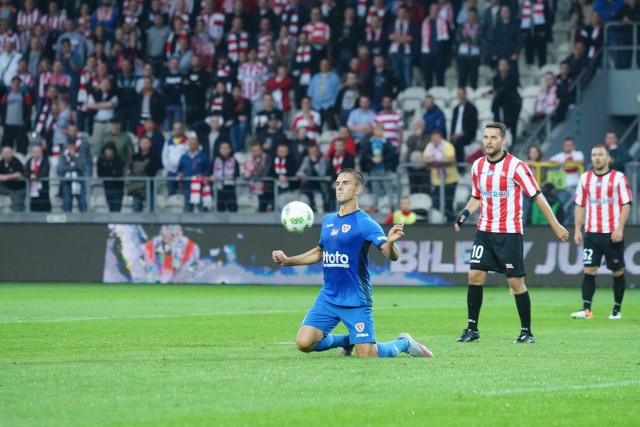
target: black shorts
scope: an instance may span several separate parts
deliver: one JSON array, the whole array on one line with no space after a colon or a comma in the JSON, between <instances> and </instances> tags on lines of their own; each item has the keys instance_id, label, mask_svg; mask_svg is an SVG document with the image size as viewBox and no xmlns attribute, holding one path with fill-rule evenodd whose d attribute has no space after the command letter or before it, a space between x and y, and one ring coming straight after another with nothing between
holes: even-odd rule
<instances>
[{"instance_id":1,"label":"black shorts","mask_svg":"<svg viewBox=\"0 0 640 427\"><path fill-rule=\"evenodd\" d=\"M474 270L491 271L495 271L503 274L508 277L522 277L527 275L524 268L523 245L523 238L522 234L514 233L495 233L480 231L476 231L470 260L470 269Z\"/></svg>"},{"instance_id":2,"label":"black shorts","mask_svg":"<svg viewBox=\"0 0 640 427\"><path fill-rule=\"evenodd\" d=\"M624 241L613 243L611 240L611 233L595 233L587 232L585 234L583 252L583 265L586 267L599 267L604 256L607 268L613 272L625 267L624 256Z\"/></svg>"}]
</instances>

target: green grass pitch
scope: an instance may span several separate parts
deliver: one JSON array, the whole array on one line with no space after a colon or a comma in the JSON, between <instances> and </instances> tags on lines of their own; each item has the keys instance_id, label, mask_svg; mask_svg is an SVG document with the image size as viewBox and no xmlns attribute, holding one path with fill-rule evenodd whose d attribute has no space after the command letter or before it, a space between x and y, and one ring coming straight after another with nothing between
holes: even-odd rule
<instances>
[{"instance_id":1,"label":"green grass pitch","mask_svg":"<svg viewBox=\"0 0 640 427\"><path fill-rule=\"evenodd\" d=\"M0 426L234 426L238 425L311 426L365 425L461 426L640 425L640 291L628 289L620 322L607 319L613 300L611 289L597 289L593 321L575 321L568 315L580 306L580 289L532 289L535 345L513 345L519 326L514 302L506 287L486 289L480 321L481 341L468 344L455 343L467 319L465 288L375 288L374 309L378 341L386 341L406 330L436 353L433 359L415 359L403 354L397 358L369 360L339 357L337 350L311 354L300 354L293 344L299 323L315 298L318 287L1 284L0 289Z\"/></svg>"}]
</instances>

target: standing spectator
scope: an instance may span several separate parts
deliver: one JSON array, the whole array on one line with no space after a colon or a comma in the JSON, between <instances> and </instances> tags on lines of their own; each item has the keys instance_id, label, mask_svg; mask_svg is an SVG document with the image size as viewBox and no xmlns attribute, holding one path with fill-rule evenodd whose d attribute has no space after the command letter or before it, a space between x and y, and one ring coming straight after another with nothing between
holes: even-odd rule
<instances>
[{"instance_id":1,"label":"standing spectator","mask_svg":"<svg viewBox=\"0 0 640 427\"><path fill-rule=\"evenodd\" d=\"M23 58L27 61L27 66L28 72L33 76L37 76L39 67L41 61L44 57L39 41L36 37L31 37L29 42L29 46Z\"/></svg>"},{"instance_id":2,"label":"standing spectator","mask_svg":"<svg viewBox=\"0 0 640 427\"><path fill-rule=\"evenodd\" d=\"M53 62L52 72L49 77L48 84L56 87L58 91L63 97L68 98L71 90L72 90L72 80L70 76L64 72L64 68L61 61L57 60Z\"/></svg>"},{"instance_id":3,"label":"standing spectator","mask_svg":"<svg viewBox=\"0 0 640 427\"><path fill-rule=\"evenodd\" d=\"M237 69L234 64L230 63L228 58L225 54L221 52L217 57L217 63L215 67L215 81L222 81L226 86L227 91L231 91L233 85L237 83Z\"/></svg>"},{"instance_id":4,"label":"standing spectator","mask_svg":"<svg viewBox=\"0 0 640 427\"><path fill-rule=\"evenodd\" d=\"M311 145L308 149L307 154L303 159L297 172L297 176L301 182L300 189L301 194L306 196L312 210L316 212L315 194L320 192L323 202L323 210L327 212L327 194L326 183L322 179L326 177L327 163L325 157L321 154L318 145Z\"/></svg>"},{"instance_id":5,"label":"standing spectator","mask_svg":"<svg viewBox=\"0 0 640 427\"><path fill-rule=\"evenodd\" d=\"M455 147L449 142L445 140L443 136L438 130L434 130L431 134L431 139L423 154L423 161L431 170L431 181L433 188L431 192L434 206L439 210L442 209L441 186L444 186L444 210L442 213L446 218L446 223L451 223L456 219L456 215L453 209L453 202L458 181L458 174L456 166Z\"/></svg>"},{"instance_id":6,"label":"standing spectator","mask_svg":"<svg viewBox=\"0 0 640 427\"><path fill-rule=\"evenodd\" d=\"M205 180L208 175L209 161L207 157L199 147L199 141L195 135L188 138L187 147L187 151L183 154L178 163L177 172L178 180L182 181L182 187L184 199L184 212L188 213L192 213L196 204L200 212L203 212L209 202L207 199L211 196L208 190L209 183Z\"/></svg>"},{"instance_id":7,"label":"standing spectator","mask_svg":"<svg viewBox=\"0 0 640 427\"><path fill-rule=\"evenodd\" d=\"M355 157L356 157L358 151L358 147L354 139L351 135L349 129L344 126L339 128L338 134L331 142L326 150L325 156L330 157L335 149L335 145L339 139L341 141L344 143L345 151Z\"/></svg>"},{"instance_id":8,"label":"standing spectator","mask_svg":"<svg viewBox=\"0 0 640 427\"><path fill-rule=\"evenodd\" d=\"M343 16L342 20L338 26L336 31L332 32L333 41L332 42L333 49L332 54L339 72L341 74L347 70L347 65L350 60L357 55L358 39L358 34L359 30L354 7L346 7L343 11Z\"/></svg>"},{"instance_id":9,"label":"standing spectator","mask_svg":"<svg viewBox=\"0 0 640 427\"><path fill-rule=\"evenodd\" d=\"M370 26L365 30L364 45L372 55L376 56L381 55L386 55L388 48L388 43L389 41L387 32L380 19L377 15L373 15Z\"/></svg>"},{"instance_id":10,"label":"standing spectator","mask_svg":"<svg viewBox=\"0 0 640 427\"><path fill-rule=\"evenodd\" d=\"M22 212L24 209L25 193L25 183L23 179L24 169L22 163L13 154L13 149L6 146L2 148L2 159L0 162L0 195L6 195L10 197L11 201L11 212Z\"/></svg>"},{"instance_id":11,"label":"standing spectator","mask_svg":"<svg viewBox=\"0 0 640 427\"><path fill-rule=\"evenodd\" d=\"M458 36L458 54L457 58L458 72L458 86L463 87L470 86L476 90L478 83L478 71L481 60L481 48L482 44L480 31L480 27L477 16L477 9L471 7L468 12L468 19L461 25Z\"/></svg>"},{"instance_id":12,"label":"standing spectator","mask_svg":"<svg viewBox=\"0 0 640 427\"><path fill-rule=\"evenodd\" d=\"M262 96L263 105L264 109L257 112L253 119L253 126L255 134L258 135L267 128L267 122L271 116L275 115L278 121L278 127L281 128L282 127L283 115L282 111L276 107L272 93L268 92Z\"/></svg>"},{"instance_id":13,"label":"standing spectator","mask_svg":"<svg viewBox=\"0 0 640 427\"><path fill-rule=\"evenodd\" d=\"M487 66L492 64L493 40L494 31L496 26L500 19L500 0L490 0L489 4L482 14L480 32L483 42L484 62Z\"/></svg>"},{"instance_id":14,"label":"standing spectator","mask_svg":"<svg viewBox=\"0 0 640 427\"><path fill-rule=\"evenodd\" d=\"M543 67L546 63L548 35L547 32L549 27L548 22L551 12L548 7L547 2L543 0L524 0L522 4L520 25L525 52L526 63L531 66L534 62L534 56L537 56L539 67Z\"/></svg>"},{"instance_id":15,"label":"standing spectator","mask_svg":"<svg viewBox=\"0 0 640 427\"><path fill-rule=\"evenodd\" d=\"M640 42L640 35L637 34L637 26L640 22L640 5L638 0L626 0L625 4L621 7L615 15L614 19L623 23L619 29L618 40L618 45L623 46L627 46L630 48L620 50L617 55L617 68L626 69L635 66L640 66L640 49L636 49L636 64L632 64L633 49L629 47ZM636 38L634 41L634 33ZM636 29L634 30L635 25Z\"/></svg>"},{"instance_id":16,"label":"standing spectator","mask_svg":"<svg viewBox=\"0 0 640 427\"><path fill-rule=\"evenodd\" d=\"M93 125L93 132L91 136L91 144L95 151L101 142L104 134L107 131L109 124L115 117L114 112L118 104L118 97L111 89L111 83L107 78L99 82L99 86L100 90L94 94L90 94L87 106L88 110L94 112Z\"/></svg>"},{"instance_id":17,"label":"standing spectator","mask_svg":"<svg viewBox=\"0 0 640 427\"><path fill-rule=\"evenodd\" d=\"M335 114L336 122L341 126L346 126L350 114L356 107L361 94L361 90L358 84L358 80L357 75L351 72L348 72L344 83L338 93L335 104Z\"/></svg>"},{"instance_id":18,"label":"standing spectator","mask_svg":"<svg viewBox=\"0 0 640 427\"><path fill-rule=\"evenodd\" d=\"M83 60L79 52L71 50L71 43L69 39L63 39L61 43L61 50L59 55L59 59L63 68L62 72L70 77L70 83L69 87L73 93L78 89L80 77L80 74L83 68ZM73 99L75 104L75 98L71 98Z\"/></svg>"},{"instance_id":19,"label":"standing spectator","mask_svg":"<svg viewBox=\"0 0 640 427\"><path fill-rule=\"evenodd\" d=\"M446 21L438 16L439 10L438 3L432 3L429 8L429 14L422 24L421 31L421 65L425 87L427 90L433 86L434 75L437 86L444 86L445 63L446 53L444 49L450 39L449 28Z\"/></svg>"},{"instance_id":20,"label":"standing spectator","mask_svg":"<svg viewBox=\"0 0 640 427\"><path fill-rule=\"evenodd\" d=\"M154 69L160 70L165 57L165 42L171 32L170 28L165 23L164 16L160 13L156 13L153 18L153 26L152 26L146 30L146 47L145 51L147 59L152 61L155 65Z\"/></svg>"},{"instance_id":21,"label":"standing spectator","mask_svg":"<svg viewBox=\"0 0 640 427\"><path fill-rule=\"evenodd\" d=\"M106 145L110 143L113 143L115 147L117 156L123 161L125 165L129 164L133 155L134 149L133 143L128 133L121 128L121 122L115 118L111 122L111 129L105 132L98 150L100 153L104 154L103 150Z\"/></svg>"},{"instance_id":22,"label":"standing spectator","mask_svg":"<svg viewBox=\"0 0 640 427\"><path fill-rule=\"evenodd\" d=\"M374 121L376 114L371 108L371 102L369 97L365 95L361 95L359 101L359 108L354 109L349 115L346 124L355 140L358 145L372 134Z\"/></svg>"},{"instance_id":23,"label":"standing spectator","mask_svg":"<svg viewBox=\"0 0 640 427\"><path fill-rule=\"evenodd\" d=\"M30 124L32 100L29 93L21 93L20 88L20 78L15 75L11 81L11 91L3 95L0 101L0 121L3 127L2 146L13 147L15 142L16 151L26 155L28 143L27 132L30 128Z\"/></svg>"},{"instance_id":24,"label":"standing spectator","mask_svg":"<svg viewBox=\"0 0 640 427\"><path fill-rule=\"evenodd\" d=\"M389 178L388 173L394 170L398 162L395 148L385 136L385 126L380 122L376 124L373 135L370 140L364 142L361 151L361 168L362 172L369 175L371 184L371 189L373 196L373 203L370 212L377 212L379 208L379 200L385 193L389 200L389 205L392 209L394 205L390 176Z\"/></svg>"},{"instance_id":25,"label":"standing spectator","mask_svg":"<svg viewBox=\"0 0 640 427\"><path fill-rule=\"evenodd\" d=\"M604 29L599 16L598 12L591 12L589 19L589 25L581 25L574 36L575 41L579 40L585 43L588 50L587 55L591 64L596 60L604 41Z\"/></svg>"},{"instance_id":26,"label":"standing spectator","mask_svg":"<svg viewBox=\"0 0 640 427\"><path fill-rule=\"evenodd\" d=\"M633 159L624 145L619 144L616 134L612 131L606 133L605 138L605 146L609 152L610 161L609 164L610 168L623 173L625 172L625 164L634 160Z\"/></svg>"},{"instance_id":27,"label":"standing spectator","mask_svg":"<svg viewBox=\"0 0 640 427\"><path fill-rule=\"evenodd\" d=\"M249 50L247 57L247 61L238 68L238 74L237 79L242 88L243 97L251 101L253 101L259 98L259 87L264 83L267 71L265 67L261 62L257 60L257 51L253 48Z\"/></svg>"},{"instance_id":28,"label":"standing spectator","mask_svg":"<svg viewBox=\"0 0 640 427\"><path fill-rule=\"evenodd\" d=\"M50 1L48 5L48 13L42 16L40 23L42 26L47 39L46 44L47 48L50 52L57 38L63 29L64 23L67 19L65 10L60 10L58 1Z\"/></svg>"},{"instance_id":29,"label":"standing spectator","mask_svg":"<svg viewBox=\"0 0 640 427\"><path fill-rule=\"evenodd\" d=\"M539 120L547 116L553 116L555 121L557 117L556 111L559 104L558 89L555 77L550 71L544 75L544 85L540 90L534 106L534 119Z\"/></svg>"},{"instance_id":30,"label":"standing spectator","mask_svg":"<svg viewBox=\"0 0 640 427\"><path fill-rule=\"evenodd\" d=\"M260 143L256 142L251 146L250 155L242 167L242 178L250 182L250 192L258 196L259 200L259 212L265 212L268 210L270 202L264 194L265 190L265 183L263 179L269 171L271 160L269 156L264 152ZM273 209L272 203L270 208Z\"/></svg>"},{"instance_id":31,"label":"standing spectator","mask_svg":"<svg viewBox=\"0 0 640 427\"><path fill-rule=\"evenodd\" d=\"M278 39L276 40L274 48L275 52L275 59L282 64L288 64L289 68L293 63L294 55L295 55L297 46L297 38L290 35L286 27L281 25Z\"/></svg>"},{"instance_id":32,"label":"standing spectator","mask_svg":"<svg viewBox=\"0 0 640 427\"><path fill-rule=\"evenodd\" d=\"M79 178L83 177L86 169L85 161L76 148L76 142L75 138L68 138L66 149L61 153L57 168L57 173L61 180L60 185L63 201L63 212L72 212L73 200L75 197L80 212L86 212L87 208L86 189L86 184L85 180Z\"/></svg>"},{"instance_id":33,"label":"standing spectator","mask_svg":"<svg viewBox=\"0 0 640 427\"><path fill-rule=\"evenodd\" d=\"M178 166L181 158L187 151L187 138L184 133L184 129L182 124L177 122L173 124L173 132L171 137L165 141L162 152L162 164L166 175L169 180L167 184L169 195L175 194L177 190L177 187L175 179L178 175Z\"/></svg>"},{"instance_id":34,"label":"standing spectator","mask_svg":"<svg viewBox=\"0 0 640 427\"><path fill-rule=\"evenodd\" d=\"M119 12L117 8L113 6L112 0L102 0L100 8L99 6L92 16L91 23L91 28L94 29L99 25L104 29L109 40L113 40L119 17Z\"/></svg>"},{"instance_id":35,"label":"standing spectator","mask_svg":"<svg viewBox=\"0 0 640 427\"><path fill-rule=\"evenodd\" d=\"M235 85L232 90L233 107L232 112L232 125L230 129L230 139L232 146L233 152L242 152L245 150L246 136L250 129L250 121L252 109L252 105L250 101L246 99L242 96L241 86Z\"/></svg>"},{"instance_id":36,"label":"standing spectator","mask_svg":"<svg viewBox=\"0 0 640 427\"><path fill-rule=\"evenodd\" d=\"M281 110L286 116L291 110L290 93L293 88L294 84L293 80L287 74L287 66L283 65L277 66L276 74L268 79L266 83L268 91L272 94L276 107Z\"/></svg>"},{"instance_id":37,"label":"standing spectator","mask_svg":"<svg viewBox=\"0 0 640 427\"><path fill-rule=\"evenodd\" d=\"M8 39L4 42L4 49L0 56L0 73L1 82L5 88L11 87L11 79L16 76L18 72L18 61L22 58L22 54L15 49L15 41Z\"/></svg>"},{"instance_id":38,"label":"standing spectator","mask_svg":"<svg viewBox=\"0 0 640 427\"><path fill-rule=\"evenodd\" d=\"M200 56L202 65L208 72L212 72L215 59L215 54L216 52L214 39L212 39L207 30L206 23L201 19L196 20L196 32L191 36L190 43L190 51L194 54Z\"/></svg>"},{"instance_id":39,"label":"standing spectator","mask_svg":"<svg viewBox=\"0 0 640 427\"><path fill-rule=\"evenodd\" d=\"M144 122L151 119L156 126L160 126L165 121L166 111L166 103L163 95L158 91L153 89L153 81L151 77L145 77L143 81L144 83L143 90L137 97L135 116L138 117L138 122L136 128L136 134L140 134L144 126Z\"/></svg>"},{"instance_id":40,"label":"standing spectator","mask_svg":"<svg viewBox=\"0 0 640 427\"><path fill-rule=\"evenodd\" d=\"M144 122L144 127L143 131L140 135L140 137L146 137L150 139L151 143L151 151L155 162L158 166L158 168L162 169L162 153L164 146L165 141L162 133L158 129L155 123L150 119L149 119Z\"/></svg>"},{"instance_id":41,"label":"standing spectator","mask_svg":"<svg viewBox=\"0 0 640 427\"><path fill-rule=\"evenodd\" d=\"M23 7L18 12L16 26L17 31L20 35L21 46L25 47L29 45L32 33L36 25L40 24L41 16L41 11L36 6L34 0L24 0Z\"/></svg>"},{"instance_id":42,"label":"standing spectator","mask_svg":"<svg viewBox=\"0 0 640 427\"><path fill-rule=\"evenodd\" d=\"M207 73L201 66L200 58L195 54L191 60L191 71L185 75L183 79L183 92L185 97L186 107L186 120L187 124L191 125L196 122L204 120L206 116L206 89L209 84Z\"/></svg>"},{"instance_id":43,"label":"standing spectator","mask_svg":"<svg viewBox=\"0 0 640 427\"><path fill-rule=\"evenodd\" d=\"M296 49L292 69L292 75L295 80L295 96L296 104L300 105L304 96L306 96L308 87L311 79L313 66L311 54L311 48L307 34L303 32L298 36L298 45Z\"/></svg>"},{"instance_id":44,"label":"standing spectator","mask_svg":"<svg viewBox=\"0 0 640 427\"><path fill-rule=\"evenodd\" d=\"M615 18L616 13L622 8L624 4L624 0L595 0L594 3L593 10L597 12L600 16L602 18L602 22L605 23Z\"/></svg>"},{"instance_id":45,"label":"standing spectator","mask_svg":"<svg viewBox=\"0 0 640 427\"><path fill-rule=\"evenodd\" d=\"M217 153L211 163L210 178L211 183L216 189L216 208L218 212L237 212L237 202L235 181L239 176L239 167L237 162L233 156L232 146L229 142L224 141L219 145Z\"/></svg>"},{"instance_id":46,"label":"standing spectator","mask_svg":"<svg viewBox=\"0 0 640 427\"><path fill-rule=\"evenodd\" d=\"M336 140L333 153L327 157L327 172L326 172L328 184L332 185L336 182L337 177L343 169L355 168L355 161L354 157L346 151L344 142L341 140ZM326 211L331 212L336 211L335 197L327 197L327 207Z\"/></svg>"},{"instance_id":47,"label":"standing spectator","mask_svg":"<svg viewBox=\"0 0 640 427\"><path fill-rule=\"evenodd\" d=\"M261 145L264 151L271 157L275 156L277 147L281 144L286 144L288 143L286 135L278 125L277 115L271 114L268 118L267 123L267 127L257 135L257 140Z\"/></svg>"},{"instance_id":48,"label":"standing spectator","mask_svg":"<svg viewBox=\"0 0 640 427\"><path fill-rule=\"evenodd\" d=\"M335 112L334 108L339 89L340 79L336 73L331 70L329 59L322 59L320 62L320 71L312 77L308 90L308 95L312 102L312 108L320 113L321 119L321 123L320 128L326 122L330 130L337 130L335 120Z\"/></svg>"},{"instance_id":49,"label":"standing spectator","mask_svg":"<svg viewBox=\"0 0 640 427\"><path fill-rule=\"evenodd\" d=\"M48 157L43 155L42 147L38 145L33 145L31 152L31 156L25 165L24 175L29 181L29 190L30 212L51 212L51 204L49 194L49 183L48 179L50 174L50 165Z\"/></svg>"},{"instance_id":50,"label":"standing spectator","mask_svg":"<svg viewBox=\"0 0 640 427\"><path fill-rule=\"evenodd\" d=\"M85 38L77 30L75 21L72 19L67 19L64 23L64 28L65 32L58 37L55 48L58 55L62 55L62 40L69 40L70 44L70 48L73 53L78 55L80 62L79 68L82 69L82 64L87 56L87 44Z\"/></svg>"},{"instance_id":51,"label":"standing spectator","mask_svg":"<svg viewBox=\"0 0 640 427\"><path fill-rule=\"evenodd\" d=\"M291 128L294 132L299 128L303 127L307 129L307 135L313 144L317 142L318 133L321 127L321 115L311 107L311 99L308 97L303 97L301 104L301 110L295 114L292 120Z\"/></svg>"},{"instance_id":52,"label":"standing spectator","mask_svg":"<svg viewBox=\"0 0 640 427\"><path fill-rule=\"evenodd\" d=\"M271 30L276 30L278 26L278 17L272 8L270 4L270 0L258 0L257 5L257 11L254 12L254 21L255 29L265 18L269 23Z\"/></svg>"},{"instance_id":53,"label":"standing spectator","mask_svg":"<svg viewBox=\"0 0 640 427\"><path fill-rule=\"evenodd\" d=\"M243 28L243 22L242 18L236 17L232 21L232 27L230 31L226 33L226 42L228 58L233 64L239 64L240 54L246 54L249 48L249 35Z\"/></svg>"},{"instance_id":54,"label":"standing spectator","mask_svg":"<svg viewBox=\"0 0 640 427\"><path fill-rule=\"evenodd\" d=\"M152 140L145 135L140 137L138 144L138 150L133 156L129 171L131 176L147 177L151 178L155 177L161 166L157 162L152 150ZM148 210L154 212L154 181L130 181L128 184L128 195L132 196L133 200L133 212L142 212L144 207L145 201L149 201ZM149 196L149 200L147 198L147 193Z\"/></svg>"},{"instance_id":55,"label":"standing spectator","mask_svg":"<svg viewBox=\"0 0 640 427\"><path fill-rule=\"evenodd\" d=\"M178 38L177 45L175 50L172 54L170 58L174 58L178 60L179 64L179 69L182 74L188 73L191 67L191 58L193 57L193 53L189 47L189 41L186 36ZM204 64L203 58L200 57L201 62L202 66L206 68Z\"/></svg>"},{"instance_id":56,"label":"standing spectator","mask_svg":"<svg viewBox=\"0 0 640 427\"><path fill-rule=\"evenodd\" d=\"M377 112L382 109L382 102L384 97L391 97L395 96L395 83L392 72L386 67L385 58L381 55L376 55L373 60L373 67L370 71L368 81L366 85L369 89L369 95L372 102L372 109Z\"/></svg>"},{"instance_id":57,"label":"standing spectator","mask_svg":"<svg viewBox=\"0 0 640 427\"><path fill-rule=\"evenodd\" d=\"M316 58L315 63L321 58L326 58L328 51L327 47L328 47L331 36L331 31L329 25L322 21L322 15L319 7L312 7L310 14L310 22L302 28L303 32L307 33L312 47L312 55Z\"/></svg>"},{"instance_id":58,"label":"standing spectator","mask_svg":"<svg viewBox=\"0 0 640 427\"><path fill-rule=\"evenodd\" d=\"M98 159L97 164L97 176L103 179L103 185L108 206L110 212L121 212L122 202L124 192L124 182L117 179L124 177L125 164L120 158L117 153L115 143L109 142L102 147L101 154Z\"/></svg>"},{"instance_id":59,"label":"standing spectator","mask_svg":"<svg viewBox=\"0 0 640 427\"><path fill-rule=\"evenodd\" d=\"M299 128L295 133L293 139L289 143L290 150L295 161L296 165L300 165L307 154L310 146L318 144L312 144L311 140L307 136L307 132L305 128Z\"/></svg>"},{"instance_id":60,"label":"standing spectator","mask_svg":"<svg viewBox=\"0 0 640 427\"><path fill-rule=\"evenodd\" d=\"M304 17L301 13L301 9L298 4L300 2L297 0L289 0L288 5L285 9L280 17L281 19L281 26L285 26L288 30L292 36L298 36L299 33L304 24Z\"/></svg>"},{"instance_id":61,"label":"standing spectator","mask_svg":"<svg viewBox=\"0 0 640 427\"><path fill-rule=\"evenodd\" d=\"M82 176L89 178L93 177L93 158L90 144L88 139L85 135L81 135L78 131L78 127L75 123L71 122L67 129L67 138L73 138L76 142L75 146L79 156L83 159L85 166Z\"/></svg>"},{"instance_id":62,"label":"standing spectator","mask_svg":"<svg viewBox=\"0 0 640 427\"><path fill-rule=\"evenodd\" d=\"M464 148L475 141L478 124L478 111L474 104L468 101L466 89L463 87L459 87L456 92L459 103L453 110L451 126L451 142L455 145L456 157L456 162L461 163L465 161Z\"/></svg>"},{"instance_id":63,"label":"standing spectator","mask_svg":"<svg viewBox=\"0 0 640 427\"><path fill-rule=\"evenodd\" d=\"M162 79L162 89L164 96L166 115L164 123L164 129L168 130L173 123L178 122L183 123L182 88L182 76L179 69L179 65L177 59L173 58L168 61L168 67Z\"/></svg>"},{"instance_id":64,"label":"standing spectator","mask_svg":"<svg viewBox=\"0 0 640 427\"><path fill-rule=\"evenodd\" d=\"M35 87L35 80L33 75L28 72L28 64L27 59L23 56L18 63L18 71L17 75L20 79L20 91L23 93L29 93L32 97L32 101Z\"/></svg>"},{"instance_id":65,"label":"standing spectator","mask_svg":"<svg viewBox=\"0 0 640 427\"><path fill-rule=\"evenodd\" d=\"M574 138L568 137L563 142L563 151L550 157L549 161L563 167L565 177L564 188L558 188L557 195L562 202L567 224L572 224L574 217L574 209L572 209L572 199L578 185L580 176L580 167L584 162L584 154L580 151L576 149L576 144Z\"/></svg>"},{"instance_id":66,"label":"standing spectator","mask_svg":"<svg viewBox=\"0 0 640 427\"><path fill-rule=\"evenodd\" d=\"M444 137L446 137L446 119L443 112L435 102L433 96L427 95L424 100L425 113L423 115L423 120L425 124L425 133L430 134L435 130L439 130Z\"/></svg>"},{"instance_id":67,"label":"standing spectator","mask_svg":"<svg viewBox=\"0 0 640 427\"><path fill-rule=\"evenodd\" d=\"M415 163L422 162L422 157L424 150L430 139L430 135L424 132L425 125L421 117L413 120L412 127L413 132L408 138L401 151L401 161L406 162ZM409 181L410 193L430 193L430 183L429 176L424 167L409 167L407 170Z\"/></svg>"},{"instance_id":68,"label":"standing spectator","mask_svg":"<svg viewBox=\"0 0 640 427\"><path fill-rule=\"evenodd\" d=\"M89 96L93 89L99 85L97 76L96 65L96 58L91 56L86 59L85 66L80 74L79 85L76 101L76 120L81 130L90 133L91 135L93 127L93 115L89 113L88 104Z\"/></svg>"},{"instance_id":69,"label":"standing spectator","mask_svg":"<svg viewBox=\"0 0 640 427\"><path fill-rule=\"evenodd\" d=\"M382 110L374 117L374 125L381 123L384 128L384 136L391 144L394 147L396 155L396 162L391 169L394 172L397 165L400 151L400 146L403 141L403 134L404 122L401 115L392 109L392 98L389 96L384 96L382 102Z\"/></svg>"},{"instance_id":70,"label":"standing spectator","mask_svg":"<svg viewBox=\"0 0 640 427\"><path fill-rule=\"evenodd\" d=\"M399 7L396 14L396 18L393 25L394 31L388 36L391 43L389 51L391 55L391 59L396 80L401 91L412 85L412 74L413 62L412 51L414 28L409 20L406 7Z\"/></svg>"},{"instance_id":71,"label":"standing spectator","mask_svg":"<svg viewBox=\"0 0 640 427\"><path fill-rule=\"evenodd\" d=\"M589 59L587 55L585 43L581 40L577 40L574 45L572 52L564 61L568 63L570 71L570 77L575 81L581 73L588 68L589 63Z\"/></svg>"},{"instance_id":72,"label":"standing spectator","mask_svg":"<svg viewBox=\"0 0 640 427\"><path fill-rule=\"evenodd\" d=\"M493 95L492 110L494 116L494 120L503 122L512 135L512 144L514 144L517 136L517 128L518 120L522 104L522 100L519 94L517 80L514 74L510 72L509 60L505 59L501 59L498 63L498 71L493 80L493 89L490 93Z\"/></svg>"},{"instance_id":73,"label":"standing spectator","mask_svg":"<svg viewBox=\"0 0 640 427\"><path fill-rule=\"evenodd\" d=\"M511 16L511 9L507 6L503 5L500 10L500 19L495 27L492 39L492 67L496 67L500 60L506 59L509 64L509 71L516 79L516 83L519 83L518 59L521 48L521 41L520 30L518 26Z\"/></svg>"},{"instance_id":74,"label":"standing spectator","mask_svg":"<svg viewBox=\"0 0 640 427\"><path fill-rule=\"evenodd\" d=\"M138 96L135 89L136 79L134 75L130 61L126 60L122 62L121 70L118 74L115 81L116 94L118 98L117 112L120 117L122 126L125 132L134 132L138 121Z\"/></svg>"},{"instance_id":75,"label":"standing spectator","mask_svg":"<svg viewBox=\"0 0 640 427\"><path fill-rule=\"evenodd\" d=\"M57 146L63 149L67 139L67 133L69 125L71 124L72 114L71 110L68 104L64 99L60 99L55 106L58 107L52 110L55 117L53 132L53 147Z\"/></svg>"},{"instance_id":76,"label":"standing spectator","mask_svg":"<svg viewBox=\"0 0 640 427\"><path fill-rule=\"evenodd\" d=\"M556 83L558 90L558 99L559 103L557 109L558 119L563 121L566 116L566 113L575 107L575 88L572 87L574 81L570 76L570 71L569 64L565 61L560 62L560 72L556 77Z\"/></svg>"}]
</instances>

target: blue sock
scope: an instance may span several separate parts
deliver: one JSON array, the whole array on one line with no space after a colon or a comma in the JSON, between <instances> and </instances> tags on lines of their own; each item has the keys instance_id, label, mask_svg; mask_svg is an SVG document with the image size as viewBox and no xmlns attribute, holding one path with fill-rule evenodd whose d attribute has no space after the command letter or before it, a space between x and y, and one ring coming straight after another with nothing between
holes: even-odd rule
<instances>
[{"instance_id":1,"label":"blue sock","mask_svg":"<svg viewBox=\"0 0 640 427\"><path fill-rule=\"evenodd\" d=\"M345 347L349 346L349 335L343 335L329 334L322 339L314 348L313 351L319 352L339 347Z\"/></svg>"},{"instance_id":2,"label":"blue sock","mask_svg":"<svg viewBox=\"0 0 640 427\"><path fill-rule=\"evenodd\" d=\"M393 357L397 356L400 352L406 352L409 348L409 341L403 338L400 338L393 341L384 343L377 343L378 352L379 358L386 358Z\"/></svg>"}]
</instances>

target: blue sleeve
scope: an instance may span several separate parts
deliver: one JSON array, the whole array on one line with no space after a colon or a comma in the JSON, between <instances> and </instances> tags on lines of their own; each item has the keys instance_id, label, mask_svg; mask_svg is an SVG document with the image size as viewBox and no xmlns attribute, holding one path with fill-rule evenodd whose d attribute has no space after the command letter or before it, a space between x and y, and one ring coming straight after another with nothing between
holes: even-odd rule
<instances>
[{"instance_id":1,"label":"blue sleeve","mask_svg":"<svg viewBox=\"0 0 640 427\"><path fill-rule=\"evenodd\" d=\"M367 216L366 218L358 218L358 224L364 239L372 243L377 247L380 248L381 245L387 242L387 238L385 234L380 225Z\"/></svg>"}]
</instances>

